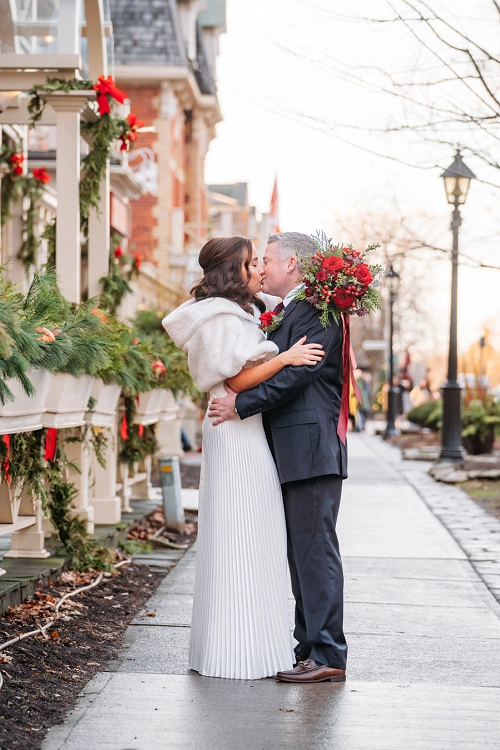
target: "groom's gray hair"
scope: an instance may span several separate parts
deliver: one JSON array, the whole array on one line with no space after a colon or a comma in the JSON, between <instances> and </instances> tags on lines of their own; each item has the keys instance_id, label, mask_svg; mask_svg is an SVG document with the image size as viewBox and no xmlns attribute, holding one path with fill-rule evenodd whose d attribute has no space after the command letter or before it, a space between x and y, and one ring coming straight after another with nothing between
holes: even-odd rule
<instances>
[{"instance_id":1,"label":"groom's gray hair","mask_svg":"<svg viewBox=\"0 0 500 750\"><path fill-rule=\"evenodd\" d=\"M303 270L301 260L302 257L314 253L315 248L312 238L308 235L297 232L285 232L272 235L268 238L268 244L277 243L276 251L282 261L286 261L289 257L296 256L298 260L298 266L300 273Z\"/></svg>"}]
</instances>

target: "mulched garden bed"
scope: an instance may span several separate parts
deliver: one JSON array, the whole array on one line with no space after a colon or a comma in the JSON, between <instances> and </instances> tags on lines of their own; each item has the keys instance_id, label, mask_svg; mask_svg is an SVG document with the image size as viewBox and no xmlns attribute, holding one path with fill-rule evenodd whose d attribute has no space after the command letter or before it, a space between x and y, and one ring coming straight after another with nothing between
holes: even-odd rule
<instances>
[{"instance_id":1,"label":"mulched garden bed","mask_svg":"<svg viewBox=\"0 0 500 750\"><path fill-rule=\"evenodd\" d=\"M107 662L117 656L121 648L124 631L132 619L143 610L144 605L164 577L164 573L154 573L144 566L132 564L107 577L94 589L75 596L74 602L65 603L61 611L65 614L47 634L47 638L32 636L0 653L0 668L4 681L0 696L0 750L37 750L40 746L47 729L60 722L68 710L76 707L78 694L95 673L104 669ZM53 611L53 600L95 579L95 574L81 574L70 571L63 574L60 579L44 587L18 607L11 608L0 621L0 643L31 629L51 618Z\"/></svg>"}]
</instances>

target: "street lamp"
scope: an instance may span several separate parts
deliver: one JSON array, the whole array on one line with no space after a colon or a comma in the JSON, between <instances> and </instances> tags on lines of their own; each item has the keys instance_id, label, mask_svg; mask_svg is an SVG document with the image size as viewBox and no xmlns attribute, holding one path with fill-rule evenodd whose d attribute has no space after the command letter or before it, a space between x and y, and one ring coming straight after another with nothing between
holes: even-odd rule
<instances>
[{"instance_id":1,"label":"street lamp","mask_svg":"<svg viewBox=\"0 0 500 750\"><path fill-rule=\"evenodd\" d=\"M400 279L400 277L391 265L390 270L386 278L389 291L389 383L388 400L387 423L385 437L390 437L397 434L397 430L395 426L396 412L396 398L399 393L399 388L394 385L394 366L393 343L393 306L396 300Z\"/></svg>"},{"instance_id":2,"label":"street lamp","mask_svg":"<svg viewBox=\"0 0 500 750\"><path fill-rule=\"evenodd\" d=\"M447 380L442 384L443 410L441 448L439 461L462 461L461 412L461 390L457 378L457 307L458 285L458 233L462 221L459 206L465 203L470 183L475 176L462 160L461 153L457 150L453 164L441 175L444 181L448 203L454 206L452 216L451 227L453 235L450 328L450 333Z\"/></svg>"}]
</instances>

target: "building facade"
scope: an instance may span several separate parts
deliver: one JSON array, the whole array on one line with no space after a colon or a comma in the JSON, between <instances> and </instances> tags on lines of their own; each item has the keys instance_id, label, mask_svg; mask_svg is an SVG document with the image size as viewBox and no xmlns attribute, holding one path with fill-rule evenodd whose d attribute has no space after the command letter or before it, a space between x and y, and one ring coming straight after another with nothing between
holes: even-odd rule
<instances>
[{"instance_id":1,"label":"building facade","mask_svg":"<svg viewBox=\"0 0 500 750\"><path fill-rule=\"evenodd\" d=\"M188 286L200 275L196 257L208 234L208 214L207 191L204 179L204 163L210 142L215 136L215 125L221 118L214 80L219 36L225 29L225 3L218 0L166 0L158 4L147 0L110 0L114 37L116 81L127 93L132 111L147 125L154 126L155 132L143 133L129 161L137 179L148 192L131 205L131 234L128 247L144 259L135 289L135 304L154 304L166 310L186 299Z\"/></svg>"}]
</instances>

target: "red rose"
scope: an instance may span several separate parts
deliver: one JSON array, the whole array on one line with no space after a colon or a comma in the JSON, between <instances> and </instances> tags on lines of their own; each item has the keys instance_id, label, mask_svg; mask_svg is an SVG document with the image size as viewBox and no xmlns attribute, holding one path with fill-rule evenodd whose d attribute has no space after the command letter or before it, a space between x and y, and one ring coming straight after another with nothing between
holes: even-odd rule
<instances>
[{"instance_id":1,"label":"red rose","mask_svg":"<svg viewBox=\"0 0 500 750\"><path fill-rule=\"evenodd\" d=\"M272 321L273 317L273 313L271 312L266 312L261 315L260 315L259 319L262 325L264 326L268 326Z\"/></svg>"},{"instance_id":2,"label":"red rose","mask_svg":"<svg viewBox=\"0 0 500 750\"><path fill-rule=\"evenodd\" d=\"M350 307L354 301L354 296L343 289L336 289L333 295L333 300L336 305L341 309L345 309Z\"/></svg>"},{"instance_id":3,"label":"red rose","mask_svg":"<svg viewBox=\"0 0 500 750\"><path fill-rule=\"evenodd\" d=\"M119 246L117 246L114 251L114 257L117 259L121 257L124 253L123 249Z\"/></svg>"},{"instance_id":4,"label":"red rose","mask_svg":"<svg viewBox=\"0 0 500 750\"><path fill-rule=\"evenodd\" d=\"M332 256L325 259L322 264L322 268L329 274L332 275L336 273L342 269L344 265L344 261L340 257L336 256Z\"/></svg>"},{"instance_id":5,"label":"red rose","mask_svg":"<svg viewBox=\"0 0 500 750\"><path fill-rule=\"evenodd\" d=\"M50 182L51 178L50 174L46 170L43 166L42 168L35 168L33 171L33 177L37 180L43 184L46 184Z\"/></svg>"},{"instance_id":6,"label":"red rose","mask_svg":"<svg viewBox=\"0 0 500 750\"><path fill-rule=\"evenodd\" d=\"M19 164L15 166L13 172L17 175L22 175L23 173L23 169Z\"/></svg>"},{"instance_id":7,"label":"red rose","mask_svg":"<svg viewBox=\"0 0 500 750\"><path fill-rule=\"evenodd\" d=\"M143 260L143 255L139 253L135 253L134 258L134 267L137 272L140 268L142 264Z\"/></svg>"},{"instance_id":8,"label":"red rose","mask_svg":"<svg viewBox=\"0 0 500 750\"><path fill-rule=\"evenodd\" d=\"M353 274L357 279L360 283L366 286L372 282L372 276L370 270L366 264L360 264L353 269Z\"/></svg>"},{"instance_id":9,"label":"red rose","mask_svg":"<svg viewBox=\"0 0 500 750\"><path fill-rule=\"evenodd\" d=\"M328 279L328 275L326 271L322 269L317 273L315 278L319 281L325 281Z\"/></svg>"}]
</instances>

